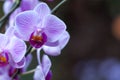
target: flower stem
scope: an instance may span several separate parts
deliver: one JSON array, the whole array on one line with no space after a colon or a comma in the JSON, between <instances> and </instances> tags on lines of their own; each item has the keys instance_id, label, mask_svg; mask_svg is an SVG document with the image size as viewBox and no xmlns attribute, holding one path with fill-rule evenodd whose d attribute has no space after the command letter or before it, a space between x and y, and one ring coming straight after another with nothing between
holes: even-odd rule
<instances>
[{"instance_id":1,"label":"flower stem","mask_svg":"<svg viewBox=\"0 0 120 80\"><path fill-rule=\"evenodd\" d=\"M30 74L34 72L35 72L36 69L32 69L32 70L25 72L19 75L25 75Z\"/></svg>"},{"instance_id":2,"label":"flower stem","mask_svg":"<svg viewBox=\"0 0 120 80\"><path fill-rule=\"evenodd\" d=\"M52 9L51 13L54 13L61 5L67 1L68 0L62 0L59 4Z\"/></svg>"},{"instance_id":3,"label":"flower stem","mask_svg":"<svg viewBox=\"0 0 120 80\"><path fill-rule=\"evenodd\" d=\"M31 46L30 45L26 53L25 52L25 56L26 56L31 52L33 47Z\"/></svg>"},{"instance_id":4,"label":"flower stem","mask_svg":"<svg viewBox=\"0 0 120 80\"><path fill-rule=\"evenodd\" d=\"M18 72L19 74L19 69L16 69L16 72L12 75L11 80L15 80L14 79L17 74Z\"/></svg>"}]
</instances>

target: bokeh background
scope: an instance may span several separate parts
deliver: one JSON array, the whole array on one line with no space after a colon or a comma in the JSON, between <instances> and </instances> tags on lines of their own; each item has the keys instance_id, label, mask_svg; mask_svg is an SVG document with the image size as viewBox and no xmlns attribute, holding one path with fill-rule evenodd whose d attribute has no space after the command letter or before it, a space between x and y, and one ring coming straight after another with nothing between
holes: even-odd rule
<instances>
[{"instance_id":1,"label":"bokeh background","mask_svg":"<svg viewBox=\"0 0 120 80\"><path fill-rule=\"evenodd\" d=\"M68 32L69 32L71 37L69 42L67 46L63 49L61 55L56 57L50 57L52 62L52 68L53 75L52 80L120 80L120 0L67 0L67 2L62 5L54 14L60 18L66 23ZM46 2L47 2L51 9L58 4L61 0L55 0L51 2L47 0L42 0ZM34 69L37 64L36 60L35 53L33 53L33 60L28 69ZM32 74L28 75L24 75L21 80L32 80ZM0 3L0 16L3 16L2 7L3 3L1 1Z\"/></svg>"}]
</instances>

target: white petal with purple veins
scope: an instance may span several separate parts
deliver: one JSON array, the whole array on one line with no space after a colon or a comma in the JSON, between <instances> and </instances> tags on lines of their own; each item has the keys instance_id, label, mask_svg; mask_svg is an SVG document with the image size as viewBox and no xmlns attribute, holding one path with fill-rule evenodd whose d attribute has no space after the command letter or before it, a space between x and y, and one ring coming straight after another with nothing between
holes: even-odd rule
<instances>
[{"instance_id":1,"label":"white petal with purple veins","mask_svg":"<svg viewBox=\"0 0 120 80\"><path fill-rule=\"evenodd\" d=\"M38 66L37 67L34 74L34 80L45 80L45 77L41 66L40 65Z\"/></svg>"},{"instance_id":2,"label":"white petal with purple veins","mask_svg":"<svg viewBox=\"0 0 120 80\"><path fill-rule=\"evenodd\" d=\"M60 55L61 51L60 47L58 46L54 47L50 46L43 46L43 50L44 50L46 54L53 56L57 56Z\"/></svg>"},{"instance_id":3,"label":"white petal with purple veins","mask_svg":"<svg viewBox=\"0 0 120 80\"><path fill-rule=\"evenodd\" d=\"M51 10L50 12L50 9L46 3L40 2L35 8L34 10L38 13L40 21L43 20L44 17L50 14Z\"/></svg>"},{"instance_id":4,"label":"white petal with purple veins","mask_svg":"<svg viewBox=\"0 0 120 80\"><path fill-rule=\"evenodd\" d=\"M5 33L5 35L9 37L10 38L14 36L14 27L10 26L9 26Z\"/></svg>"},{"instance_id":5,"label":"white petal with purple veins","mask_svg":"<svg viewBox=\"0 0 120 80\"><path fill-rule=\"evenodd\" d=\"M13 64L15 68L23 68L25 65L26 61L25 56L20 62L16 63L14 61L14 64Z\"/></svg>"},{"instance_id":6,"label":"white petal with purple veins","mask_svg":"<svg viewBox=\"0 0 120 80\"><path fill-rule=\"evenodd\" d=\"M15 28L22 36L23 34L24 39L27 39L28 42L29 39L31 34L35 29L38 22L38 16L36 12L34 11L26 11L19 13L16 17L15 24ZM40 23L40 22L39 21L39 23Z\"/></svg>"},{"instance_id":7,"label":"white petal with purple veins","mask_svg":"<svg viewBox=\"0 0 120 80\"><path fill-rule=\"evenodd\" d=\"M60 49L63 49L66 45L68 42L70 38L70 36L68 32L66 30L62 35L59 40L59 45Z\"/></svg>"},{"instance_id":8,"label":"white petal with purple veins","mask_svg":"<svg viewBox=\"0 0 120 80\"><path fill-rule=\"evenodd\" d=\"M8 37L6 35L2 34L0 34L0 49L4 49L7 45L9 41Z\"/></svg>"},{"instance_id":9,"label":"white petal with purple veins","mask_svg":"<svg viewBox=\"0 0 120 80\"><path fill-rule=\"evenodd\" d=\"M63 33L66 29L66 26L64 22L55 16L54 15L50 15L46 17L45 20L44 24L45 28L44 30L47 36L48 40L49 41L53 42L58 40L59 38Z\"/></svg>"},{"instance_id":10,"label":"white petal with purple veins","mask_svg":"<svg viewBox=\"0 0 120 80\"><path fill-rule=\"evenodd\" d=\"M51 67L51 62L48 56L47 55L43 55L42 62L43 71L45 76L47 76L48 73Z\"/></svg>"},{"instance_id":11,"label":"white petal with purple veins","mask_svg":"<svg viewBox=\"0 0 120 80\"><path fill-rule=\"evenodd\" d=\"M8 46L8 49L12 57L13 61L17 63L18 62L20 62L25 55L26 49L26 44L24 43L25 42L20 39L16 37L12 37L14 38L11 38L11 40Z\"/></svg>"}]
</instances>

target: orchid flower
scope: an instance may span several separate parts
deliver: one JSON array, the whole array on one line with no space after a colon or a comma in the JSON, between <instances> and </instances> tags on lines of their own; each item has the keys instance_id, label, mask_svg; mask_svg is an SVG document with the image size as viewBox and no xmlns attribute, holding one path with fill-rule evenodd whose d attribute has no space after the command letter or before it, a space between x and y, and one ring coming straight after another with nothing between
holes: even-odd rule
<instances>
[{"instance_id":1,"label":"orchid flower","mask_svg":"<svg viewBox=\"0 0 120 80\"><path fill-rule=\"evenodd\" d=\"M31 10L22 12L16 16L15 24L15 28L19 35L21 35L21 38L26 41L29 41L32 46L36 48L39 48L43 46L44 45L49 46L49 44L54 42L58 41L58 40L62 35L65 31L66 30L66 26L64 22L54 15L53 16L50 12L50 10L47 4L42 2L38 4L34 9L35 10Z\"/></svg>"},{"instance_id":2,"label":"orchid flower","mask_svg":"<svg viewBox=\"0 0 120 80\"><path fill-rule=\"evenodd\" d=\"M12 76L16 73L17 70L18 69L10 65L8 65L4 67L0 67L0 80L11 80ZM25 66L19 69L20 70L20 74L21 73L25 72L27 68L31 61L32 57L32 55L28 55L26 58L26 62ZM20 77L17 75L15 75L14 78L14 80L19 80Z\"/></svg>"},{"instance_id":3,"label":"orchid flower","mask_svg":"<svg viewBox=\"0 0 120 80\"><path fill-rule=\"evenodd\" d=\"M41 63L40 60L39 55L38 58L38 64L39 64L36 68L34 75L34 80L51 80L52 75L50 70L51 64L51 62L48 56L47 55L43 55ZM37 51L37 52L38 56L40 53L38 52L41 50Z\"/></svg>"},{"instance_id":4,"label":"orchid flower","mask_svg":"<svg viewBox=\"0 0 120 80\"><path fill-rule=\"evenodd\" d=\"M10 36L8 33L10 32L8 31L6 31L6 34L0 34L0 42L1 40L0 49L0 64L1 68L3 66L5 66L9 64L14 67L19 68L23 67L25 64L25 58L24 58L26 50L26 45L23 40L20 39L14 36Z\"/></svg>"}]
</instances>

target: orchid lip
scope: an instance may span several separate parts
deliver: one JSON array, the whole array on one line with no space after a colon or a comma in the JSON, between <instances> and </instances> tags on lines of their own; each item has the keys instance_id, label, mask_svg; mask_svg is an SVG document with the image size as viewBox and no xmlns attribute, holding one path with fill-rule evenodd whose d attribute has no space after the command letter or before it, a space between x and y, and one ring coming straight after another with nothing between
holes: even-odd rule
<instances>
[{"instance_id":1,"label":"orchid lip","mask_svg":"<svg viewBox=\"0 0 120 80\"><path fill-rule=\"evenodd\" d=\"M45 78L45 80L51 80L52 76L52 71L50 70Z\"/></svg>"},{"instance_id":2,"label":"orchid lip","mask_svg":"<svg viewBox=\"0 0 120 80\"><path fill-rule=\"evenodd\" d=\"M33 32L30 37L29 41L32 46L36 48L40 48L43 44L44 45L47 40L47 38L46 34L39 29L38 30Z\"/></svg>"},{"instance_id":3,"label":"orchid lip","mask_svg":"<svg viewBox=\"0 0 120 80\"><path fill-rule=\"evenodd\" d=\"M9 63L8 60L8 52L4 52L4 51L0 53L0 66L4 66L8 64Z\"/></svg>"}]
</instances>

